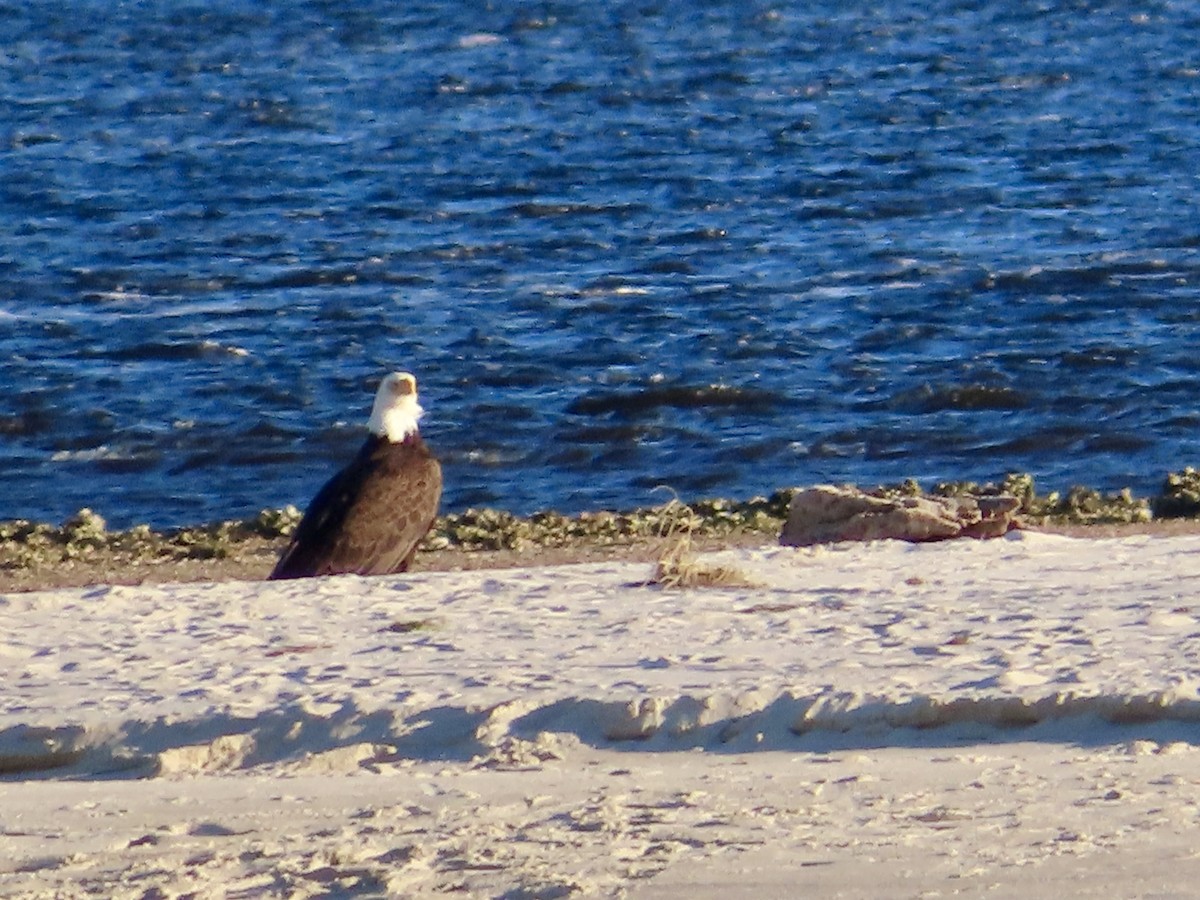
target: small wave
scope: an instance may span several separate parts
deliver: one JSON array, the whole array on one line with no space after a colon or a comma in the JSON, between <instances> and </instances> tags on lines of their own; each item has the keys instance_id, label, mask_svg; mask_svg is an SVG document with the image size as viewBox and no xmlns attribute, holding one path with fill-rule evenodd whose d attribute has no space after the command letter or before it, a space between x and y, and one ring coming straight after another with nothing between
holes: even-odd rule
<instances>
[{"instance_id":1,"label":"small wave","mask_svg":"<svg viewBox=\"0 0 1200 900\"><path fill-rule=\"evenodd\" d=\"M570 216L602 215L623 218L645 211L645 206L638 204L604 204L533 202L525 202L511 206L509 212L523 218L540 218Z\"/></svg>"},{"instance_id":2,"label":"small wave","mask_svg":"<svg viewBox=\"0 0 1200 900\"><path fill-rule=\"evenodd\" d=\"M728 232L725 228L713 227L705 227L679 231L665 234L658 238L658 245L680 245L707 244L711 242L724 240L728 238Z\"/></svg>"},{"instance_id":3,"label":"small wave","mask_svg":"<svg viewBox=\"0 0 1200 900\"><path fill-rule=\"evenodd\" d=\"M971 411L1011 411L1025 409L1031 405L1027 394L1012 387L982 384L948 385L924 385L901 393L887 401L887 405L895 408L924 413L952 410Z\"/></svg>"},{"instance_id":4,"label":"small wave","mask_svg":"<svg viewBox=\"0 0 1200 900\"><path fill-rule=\"evenodd\" d=\"M153 450L139 450L128 448L114 448L107 445L103 445L94 448L77 450L58 450L51 455L51 461L55 463L86 463L94 470L107 473L120 474L144 472L155 468L161 460L161 454Z\"/></svg>"},{"instance_id":5,"label":"small wave","mask_svg":"<svg viewBox=\"0 0 1200 900\"><path fill-rule=\"evenodd\" d=\"M1145 449L1151 445L1152 441L1142 434L1127 432L1113 432L1100 434L1084 442L1083 446L1088 452L1109 453L1134 453Z\"/></svg>"},{"instance_id":6,"label":"small wave","mask_svg":"<svg viewBox=\"0 0 1200 900\"><path fill-rule=\"evenodd\" d=\"M227 346L211 340L198 340L170 341L151 341L127 346L115 347L87 354L91 358L112 360L121 362L138 361L156 361L163 362L197 360L217 356L227 356L244 357L250 355L249 351L237 346Z\"/></svg>"},{"instance_id":7,"label":"small wave","mask_svg":"<svg viewBox=\"0 0 1200 900\"><path fill-rule=\"evenodd\" d=\"M301 269L291 270L254 282L247 282L243 285L248 288L269 290L280 289L292 289L338 285L354 284L359 280L362 273L354 268L331 269L323 268L321 269Z\"/></svg>"},{"instance_id":8,"label":"small wave","mask_svg":"<svg viewBox=\"0 0 1200 900\"><path fill-rule=\"evenodd\" d=\"M1018 271L989 272L977 288L1038 293L1044 295L1061 294L1069 296L1087 292L1093 287L1128 278L1162 277L1166 269L1165 263L1156 259L1145 260L1105 257L1076 266L1048 266L1034 265Z\"/></svg>"},{"instance_id":9,"label":"small wave","mask_svg":"<svg viewBox=\"0 0 1200 900\"><path fill-rule=\"evenodd\" d=\"M503 42L504 38L500 35L488 32L477 32L460 37L456 43L459 48L466 49L471 49L495 45Z\"/></svg>"},{"instance_id":10,"label":"small wave","mask_svg":"<svg viewBox=\"0 0 1200 900\"><path fill-rule=\"evenodd\" d=\"M102 445L98 447L75 450L63 450L55 451L51 456L51 462L69 462L80 461L84 462L120 460L130 458L127 452L113 449L106 445Z\"/></svg>"},{"instance_id":11,"label":"small wave","mask_svg":"<svg viewBox=\"0 0 1200 900\"><path fill-rule=\"evenodd\" d=\"M642 424L621 423L591 425L575 428L567 428L560 432L557 444L572 446L583 444L609 445L614 444L635 444L647 440L652 440L665 432L660 427Z\"/></svg>"},{"instance_id":12,"label":"small wave","mask_svg":"<svg viewBox=\"0 0 1200 900\"><path fill-rule=\"evenodd\" d=\"M14 414L0 414L0 436L17 437L28 437L51 432L56 426L57 418L49 412L42 410L32 410Z\"/></svg>"},{"instance_id":13,"label":"small wave","mask_svg":"<svg viewBox=\"0 0 1200 900\"><path fill-rule=\"evenodd\" d=\"M1057 357L1065 367L1080 371L1108 368L1126 368L1136 361L1138 352L1134 347L1094 346L1075 350L1066 350Z\"/></svg>"},{"instance_id":14,"label":"small wave","mask_svg":"<svg viewBox=\"0 0 1200 900\"><path fill-rule=\"evenodd\" d=\"M10 150L21 150L41 145L61 143L63 139L59 134L47 131L31 131L12 134L8 139L8 145Z\"/></svg>"},{"instance_id":15,"label":"small wave","mask_svg":"<svg viewBox=\"0 0 1200 900\"><path fill-rule=\"evenodd\" d=\"M569 413L591 416L611 414L618 416L635 416L661 408L694 409L735 408L742 411L769 412L775 410L783 401L776 395L763 389L714 384L705 386L676 385L654 386L635 391L623 392L594 392L575 399L566 407Z\"/></svg>"}]
</instances>

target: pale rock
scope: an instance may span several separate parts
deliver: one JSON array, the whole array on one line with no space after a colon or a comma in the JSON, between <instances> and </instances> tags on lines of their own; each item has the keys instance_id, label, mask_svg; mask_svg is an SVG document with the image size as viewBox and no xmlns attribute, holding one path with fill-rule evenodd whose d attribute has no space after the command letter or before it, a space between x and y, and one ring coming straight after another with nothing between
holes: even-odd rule
<instances>
[{"instance_id":1,"label":"pale rock","mask_svg":"<svg viewBox=\"0 0 1200 900\"><path fill-rule=\"evenodd\" d=\"M803 546L821 543L897 539L915 542L936 541L959 537L988 538L1002 535L1014 527L1013 516L1021 502L1012 496L968 497L913 496L886 498L871 495L857 488L822 485L799 491L792 499L787 520L781 534L780 543L785 546Z\"/></svg>"}]
</instances>

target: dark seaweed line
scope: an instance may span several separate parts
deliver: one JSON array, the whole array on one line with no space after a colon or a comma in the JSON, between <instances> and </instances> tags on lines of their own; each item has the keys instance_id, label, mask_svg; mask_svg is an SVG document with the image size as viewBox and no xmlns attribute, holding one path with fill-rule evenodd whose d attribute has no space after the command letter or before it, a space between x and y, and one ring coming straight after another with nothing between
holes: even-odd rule
<instances>
[{"instance_id":1,"label":"dark seaweed line","mask_svg":"<svg viewBox=\"0 0 1200 900\"><path fill-rule=\"evenodd\" d=\"M516 550L585 544L616 545L682 533L708 537L738 534L778 535L797 487L746 500L704 499L685 504L675 499L659 506L622 512L596 511L569 517L549 510L524 517L502 510L486 508L439 516L424 543L422 550ZM122 531L108 531L102 516L85 508L59 526L27 520L0 522L0 567L13 569L82 558L100 550L125 554L134 559L215 559L227 557L238 544L251 540L283 540L295 528L301 513L294 507L264 510L252 518L157 531L144 524ZM1090 525L1142 523L1157 519L1200 518L1200 472L1190 468L1168 475L1158 496L1137 498L1128 490L1107 494L1085 487L1039 495L1029 474L1011 474L1000 485L943 481L927 492L914 480L868 490L874 496L1013 496L1021 501L1017 516L1025 524L1067 524Z\"/></svg>"}]
</instances>

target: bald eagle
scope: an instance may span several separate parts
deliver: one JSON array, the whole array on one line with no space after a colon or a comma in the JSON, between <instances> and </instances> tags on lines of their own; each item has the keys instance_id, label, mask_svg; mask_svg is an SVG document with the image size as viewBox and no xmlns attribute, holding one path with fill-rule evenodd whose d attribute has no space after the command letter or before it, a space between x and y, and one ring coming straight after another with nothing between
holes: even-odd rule
<instances>
[{"instance_id":1,"label":"bald eagle","mask_svg":"<svg viewBox=\"0 0 1200 900\"><path fill-rule=\"evenodd\" d=\"M271 573L270 580L350 573L372 575L406 572L418 546L436 518L442 489L441 465L421 440L417 423L423 411L418 402L416 379L407 372L393 372L382 379L368 423L370 433L354 460L334 476L316 494Z\"/></svg>"}]
</instances>

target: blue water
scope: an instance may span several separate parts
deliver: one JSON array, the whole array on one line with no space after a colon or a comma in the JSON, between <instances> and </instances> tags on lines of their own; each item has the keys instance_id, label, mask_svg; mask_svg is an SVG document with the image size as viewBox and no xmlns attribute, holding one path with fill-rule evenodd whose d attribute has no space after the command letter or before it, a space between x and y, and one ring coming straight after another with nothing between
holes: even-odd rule
<instances>
[{"instance_id":1,"label":"blue water","mask_svg":"<svg viewBox=\"0 0 1200 900\"><path fill-rule=\"evenodd\" d=\"M1032 471L1040 486L1157 489L1166 472L1200 460L1200 215L1200 2L966 2L806 4L653 0L637 3L172 2L0 1L0 516L59 520L86 504L115 523L191 524L306 500L359 443L377 378L391 368L416 372L427 411L423 432L446 464L446 509L488 504L523 512L661 503L665 484L684 496L748 496L795 483L998 478L1010 470Z\"/></svg>"}]
</instances>

